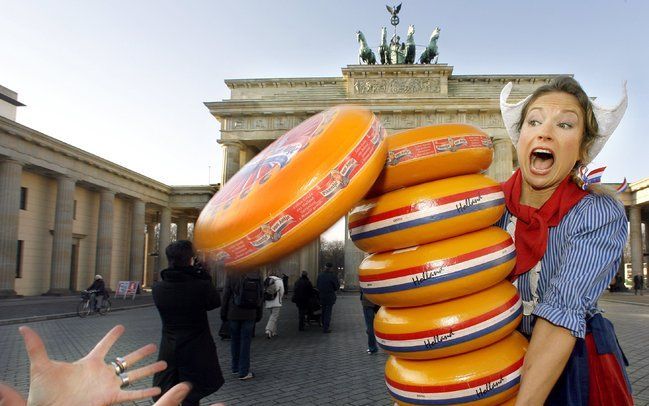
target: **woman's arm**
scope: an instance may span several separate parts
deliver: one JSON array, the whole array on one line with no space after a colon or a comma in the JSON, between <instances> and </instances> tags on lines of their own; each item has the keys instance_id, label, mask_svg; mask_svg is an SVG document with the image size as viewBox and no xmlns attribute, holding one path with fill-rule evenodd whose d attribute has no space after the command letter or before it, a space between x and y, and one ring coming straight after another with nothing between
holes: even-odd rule
<instances>
[{"instance_id":1,"label":"woman's arm","mask_svg":"<svg viewBox=\"0 0 649 406\"><path fill-rule=\"evenodd\" d=\"M516 402L516 406L528 406L543 405L551 390L563 371L575 344L576 339L569 330L552 324L541 318L537 318L530 343L524 361L520 388Z\"/></svg>"}]
</instances>

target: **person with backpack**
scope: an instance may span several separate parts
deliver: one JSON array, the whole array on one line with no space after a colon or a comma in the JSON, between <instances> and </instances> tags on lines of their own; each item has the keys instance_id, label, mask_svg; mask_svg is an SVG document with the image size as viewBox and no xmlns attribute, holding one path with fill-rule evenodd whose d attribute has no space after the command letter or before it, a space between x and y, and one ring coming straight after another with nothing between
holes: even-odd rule
<instances>
[{"instance_id":1,"label":"person with backpack","mask_svg":"<svg viewBox=\"0 0 649 406\"><path fill-rule=\"evenodd\" d=\"M264 281L264 294L265 308L269 310L270 314L265 330L266 337L269 339L277 335L277 322L282 304L282 300L284 295L284 287L282 279L274 275L269 275Z\"/></svg>"},{"instance_id":2,"label":"person with backpack","mask_svg":"<svg viewBox=\"0 0 649 406\"><path fill-rule=\"evenodd\" d=\"M256 270L246 273L230 270L224 288L221 312L221 319L229 323L231 342L231 371L238 376L240 380L248 380L254 378L254 374L250 369L250 351L255 323L261 320L263 313L263 290L261 278Z\"/></svg>"}]
</instances>

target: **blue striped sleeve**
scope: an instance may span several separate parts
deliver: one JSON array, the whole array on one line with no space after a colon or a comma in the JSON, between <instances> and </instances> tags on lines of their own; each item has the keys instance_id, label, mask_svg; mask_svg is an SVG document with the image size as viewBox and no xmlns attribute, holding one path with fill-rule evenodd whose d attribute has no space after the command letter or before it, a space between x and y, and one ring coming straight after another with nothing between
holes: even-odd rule
<instances>
[{"instance_id":1,"label":"blue striped sleeve","mask_svg":"<svg viewBox=\"0 0 649 406\"><path fill-rule=\"evenodd\" d=\"M568 329L575 337L584 338L586 330L586 317L589 310L595 308L597 300L617 271L622 251L627 235L627 222L623 206L613 198L606 196L588 195L562 221L567 221L566 237L561 247L553 247L557 252L546 252L545 255L560 255L557 271L552 276L540 302L533 312L535 316L543 318L554 324Z\"/></svg>"}]
</instances>

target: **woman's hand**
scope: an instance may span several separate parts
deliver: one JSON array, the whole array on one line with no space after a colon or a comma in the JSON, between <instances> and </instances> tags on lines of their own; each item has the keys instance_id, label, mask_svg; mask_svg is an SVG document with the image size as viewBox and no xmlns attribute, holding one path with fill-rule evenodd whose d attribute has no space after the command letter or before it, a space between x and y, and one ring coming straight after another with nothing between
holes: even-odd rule
<instances>
[{"instance_id":1,"label":"woman's hand","mask_svg":"<svg viewBox=\"0 0 649 406\"><path fill-rule=\"evenodd\" d=\"M530 343L524 361L520 389L516 401L516 406L542 406L553 387L563 371L575 345L576 339L567 329L554 325L542 318L537 318Z\"/></svg>"},{"instance_id":2,"label":"woman's hand","mask_svg":"<svg viewBox=\"0 0 649 406\"><path fill-rule=\"evenodd\" d=\"M124 331L124 326L118 325L108 332L89 354L77 361L70 363L51 360L40 337L31 329L25 326L18 328L24 340L30 362L30 385L27 406L65 405L74 406L102 406L141 399L158 395L160 391L158 387L139 390L122 390L123 381L113 365L104 361L107 353ZM166 364L163 360L137 369L131 369L132 365L155 352L157 347L153 344L149 344L123 357L127 370L120 376L127 376L130 383L166 369ZM174 403L163 403L161 405L171 405Z\"/></svg>"}]
</instances>

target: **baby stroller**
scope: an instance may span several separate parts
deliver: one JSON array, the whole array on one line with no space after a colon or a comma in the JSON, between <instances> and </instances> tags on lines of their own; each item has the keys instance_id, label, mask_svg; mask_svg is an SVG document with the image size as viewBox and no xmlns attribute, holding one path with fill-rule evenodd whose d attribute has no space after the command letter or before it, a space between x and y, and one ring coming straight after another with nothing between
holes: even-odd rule
<instances>
[{"instance_id":1,"label":"baby stroller","mask_svg":"<svg viewBox=\"0 0 649 406\"><path fill-rule=\"evenodd\" d=\"M322 314L319 295L319 291L315 288L313 288L309 297L308 303L306 320L308 325L317 324L318 326L322 326L321 317Z\"/></svg>"}]
</instances>

